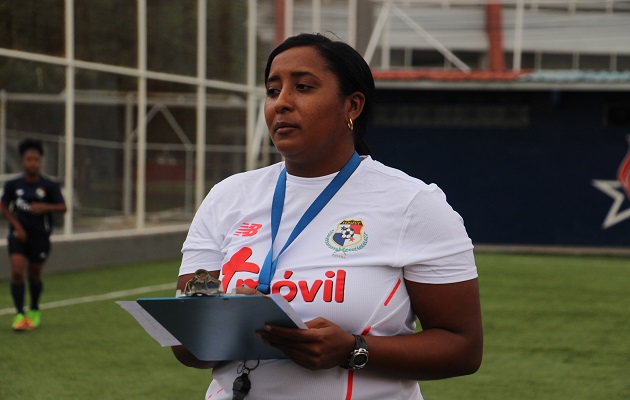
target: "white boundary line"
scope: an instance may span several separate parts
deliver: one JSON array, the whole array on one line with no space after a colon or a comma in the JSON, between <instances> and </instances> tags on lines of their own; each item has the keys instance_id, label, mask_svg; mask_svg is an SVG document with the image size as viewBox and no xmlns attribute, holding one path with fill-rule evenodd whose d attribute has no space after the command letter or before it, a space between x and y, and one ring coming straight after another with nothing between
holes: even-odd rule
<instances>
[{"instance_id":1,"label":"white boundary line","mask_svg":"<svg viewBox=\"0 0 630 400\"><path fill-rule=\"evenodd\" d=\"M112 292L98 295L80 297L46 303L41 305L41 309L49 309L73 305L82 304L100 301L120 298L132 295L146 293L156 291L172 289L175 290L175 282L170 283L143 287L128 290ZM15 308L10 308L0 309L0 316L15 313Z\"/></svg>"}]
</instances>

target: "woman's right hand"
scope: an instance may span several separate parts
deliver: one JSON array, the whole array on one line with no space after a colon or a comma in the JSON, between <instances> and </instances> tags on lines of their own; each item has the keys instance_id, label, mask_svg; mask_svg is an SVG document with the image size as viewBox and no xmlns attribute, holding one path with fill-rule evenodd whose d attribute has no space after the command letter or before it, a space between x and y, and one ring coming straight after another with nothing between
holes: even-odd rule
<instances>
[{"instance_id":1,"label":"woman's right hand","mask_svg":"<svg viewBox=\"0 0 630 400\"><path fill-rule=\"evenodd\" d=\"M261 295L264 293L262 293L255 288L252 288L246 285L245 285L238 287L234 288L235 293L241 295Z\"/></svg>"}]
</instances>

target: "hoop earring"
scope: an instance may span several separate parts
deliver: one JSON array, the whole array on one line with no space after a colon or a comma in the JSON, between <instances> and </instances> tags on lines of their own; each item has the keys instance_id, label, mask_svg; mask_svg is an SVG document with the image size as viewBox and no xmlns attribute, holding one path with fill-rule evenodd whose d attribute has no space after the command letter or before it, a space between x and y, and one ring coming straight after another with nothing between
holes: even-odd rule
<instances>
[{"instance_id":1,"label":"hoop earring","mask_svg":"<svg viewBox=\"0 0 630 400\"><path fill-rule=\"evenodd\" d=\"M353 129L354 123L353 125L353 120L350 118L348 118L347 125L350 131L354 130Z\"/></svg>"}]
</instances>

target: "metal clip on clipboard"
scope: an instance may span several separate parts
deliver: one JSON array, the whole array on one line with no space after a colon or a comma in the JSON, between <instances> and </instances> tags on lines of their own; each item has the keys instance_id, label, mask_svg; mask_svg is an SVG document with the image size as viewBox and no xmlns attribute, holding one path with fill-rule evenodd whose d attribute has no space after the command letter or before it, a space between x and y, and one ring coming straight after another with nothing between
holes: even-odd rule
<instances>
[{"instance_id":1,"label":"metal clip on clipboard","mask_svg":"<svg viewBox=\"0 0 630 400\"><path fill-rule=\"evenodd\" d=\"M211 276L209 272L204 269L198 269L195 273L194 277L186 283L185 289L183 294L188 297L199 296L220 296L224 295L223 289L219 280Z\"/></svg>"}]
</instances>

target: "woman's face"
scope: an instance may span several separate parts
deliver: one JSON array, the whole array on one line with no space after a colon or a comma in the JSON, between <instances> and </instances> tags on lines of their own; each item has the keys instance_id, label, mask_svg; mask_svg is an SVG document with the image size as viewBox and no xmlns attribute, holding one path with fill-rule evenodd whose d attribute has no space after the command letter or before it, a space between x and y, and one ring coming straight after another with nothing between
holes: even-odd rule
<instances>
[{"instance_id":1,"label":"woman's face","mask_svg":"<svg viewBox=\"0 0 630 400\"><path fill-rule=\"evenodd\" d=\"M341 97L336 75L325 67L325 61L313 47L295 47L287 50L277 55L272 62L266 85L267 95L265 106L265 118L272 139L277 149L285 158L288 172L304 176L318 176L338 171L337 165L340 159L345 164L354 148L353 136L347 125L347 119L356 105L348 98ZM331 171L327 171L331 165L335 165Z\"/></svg>"}]
</instances>

